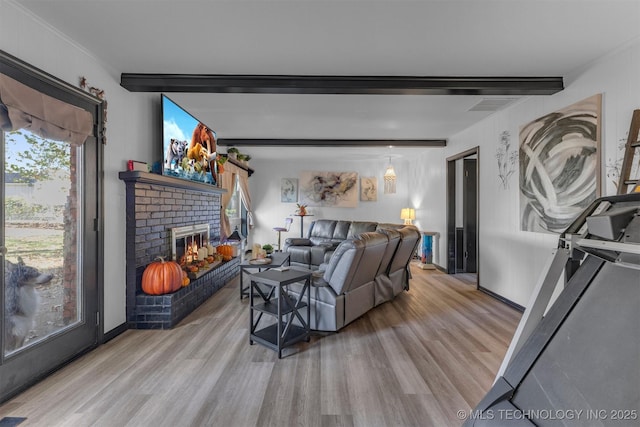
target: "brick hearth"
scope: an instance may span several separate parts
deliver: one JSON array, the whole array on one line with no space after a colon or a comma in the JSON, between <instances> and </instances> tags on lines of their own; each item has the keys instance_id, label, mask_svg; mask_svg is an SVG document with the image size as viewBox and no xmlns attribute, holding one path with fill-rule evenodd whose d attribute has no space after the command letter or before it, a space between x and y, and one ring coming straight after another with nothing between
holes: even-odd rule
<instances>
[{"instance_id":1,"label":"brick hearth","mask_svg":"<svg viewBox=\"0 0 640 427\"><path fill-rule=\"evenodd\" d=\"M120 172L119 177L126 183L126 279L127 319L128 327L136 329L167 329L172 327L239 273L239 260L236 258L220 265L175 293L159 296L146 295L141 290L141 277L145 267L157 257L171 258L171 228L206 223L210 226L211 240L214 246L220 235L220 206L221 194L226 191L213 186L155 174L133 171L135 172Z\"/></svg>"}]
</instances>

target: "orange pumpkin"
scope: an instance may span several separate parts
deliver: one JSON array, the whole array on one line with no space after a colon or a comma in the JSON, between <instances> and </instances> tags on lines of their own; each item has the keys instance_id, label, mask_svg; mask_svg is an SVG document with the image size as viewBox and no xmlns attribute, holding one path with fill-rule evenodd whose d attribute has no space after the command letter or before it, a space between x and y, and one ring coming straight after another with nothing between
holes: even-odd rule
<instances>
[{"instance_id":1,"label":"orange pumpkin","mask_svg":"<svg viewBox=\"0 0 640 427\"><path fill-rule=\"evenodd\" d=\"M182 287L182 270L179 264L173 261L165 261L163 257L158 257L159 261L155 261L149 264L143 272L142 281L142 290L149 295L160 295L174 292Z\"/></svg>"}]
</instances>

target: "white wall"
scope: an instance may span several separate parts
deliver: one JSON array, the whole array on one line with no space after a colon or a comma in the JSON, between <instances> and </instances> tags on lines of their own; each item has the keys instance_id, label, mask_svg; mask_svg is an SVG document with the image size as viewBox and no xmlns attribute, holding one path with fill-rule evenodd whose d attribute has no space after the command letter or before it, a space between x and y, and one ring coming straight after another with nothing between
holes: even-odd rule
<instances>
[{"instance_id":1,"label":"white wall","mask_svg":"<svg viewBox=\"0 0 640 427\"><path fill-rule=\"evenodd\" d=\"M623 156L618 147L621 140L625 141L633 110L640 107L640 41L636 41L565 78L565 90L555 95L547 97L530 97L507 109L499 112L450 139L448 146L440 158L426 153L411 163L411 168L420 171L416 180L430 184L421 186L420 194L428 200L435 201L430 225L441 233L446 233L446 209L443 196L445 192L446 178L443 159L476 146L480 146L479 241L480 246L479 263L480 285L521 305L525 305L546 261L557 244L558 236L547 234L520 231L518 179L517 171L511 178L509 189L502 189L499 182L496 155L501 133L506 130L510 133L512 146L517 146L519 126L548 113L566 106L598 93L603 93L602 150L602 176L603 195L615 194L615 187L612 180L607 177L607 167ZM446 263L446 239L443 238L439 247L441 266Z\"/></svg>"},{"instance_id":2,"label":"white wall","mask_svg":"<svg viewBox=\"0 0 640 427\"><path fill-rule=\"evenodd\" d=\"M282 203L280 196L281 178L298 178L301 171L331 171L356 172L361 176L376 176L378 180L378 200L374 202L358 201L358 208L309 207L308 212L312 215L304 220L304 236L311 221L315 219L341 219L401 223L399 210L410 205L409 188L413 180L407 168L408 162L397 159L391 159L397 176L397 192L393 194L383 194L383 175L389 161L386 157L376 161L343 162L337 159L330 164L321 164L311 156L298 160L284 160L276 161L255 159L251 161L251 167L256 170L249 180L254 218L254 227L249 236L249 246L253 243L277 243L277 234L271 229L276 226L282 226L286 217L295 213L296 203ZM294 221L289 233L283 234L283 242L286 237L300 237L300 222L298 217L294 217ZM305 148L296 148L304 158ZM243 150L251 154L250 147ZM276 149L289 150L292 148L273 148Z\"/></svg>"},{"instance_id":3,"label":"white wall","mask_svg":"<svg viewBox=\"0 0 640 427\"><path fill-rule=\"evenodd\" d=\"M74 86L78 85L80 76L85 76L91 86L104 89L108 103L107 144L104 150L105 231L104 298L104 331L107 332L125 322L125 186L118 178L118 172L125 169L127 159L152 159L155 155L155 141L159 141L159 118L154 104L159 96L131 94L119 85L119 74L98 61L75 43L13 3L2 0L0 4L0 49Z\"/></svg>"}]
</instances>

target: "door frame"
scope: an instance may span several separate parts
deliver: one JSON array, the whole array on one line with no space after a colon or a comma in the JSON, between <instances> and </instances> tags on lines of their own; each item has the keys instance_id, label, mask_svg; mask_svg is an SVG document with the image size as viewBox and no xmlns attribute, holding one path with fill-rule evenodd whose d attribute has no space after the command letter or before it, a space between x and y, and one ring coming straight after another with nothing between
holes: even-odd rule
<instances>
[{"instance_id":1,"label":"door frame","mask_svg":"<svg viewBox=\"0 0 640 427\"><path fill-rule=\"evenodd\" d=\"M4 401L26 389L65 364L92 349L104 341L103 323L104 313L104 187L103 167L104 158L103 135L97 131L103 128L104 115L102 100L27 63L5 52L0 49L0 72L40 92L91 112L94 120L94 135L89 136L81 152L83 157L80 173L81 182L92 190L83 191L82 203L83 207L82 228L78 233L84 236L83 265L81 281L90 285L83 287L82 320L65 331L52 335L51 340L44 340L8 356L4 355L2 343L4 337L0 337L0 377L5 383L0 391L0 402ZM4 279L0 279L0 311L4 313L4 288L2 287ZM42 352L48 342L55 342L53 351ZM84 332L85 341L79 342L74 339ZM4 319L0 319L0 335L4 329ZM4 218L0 218L0 228L4 228ZM5 261L0 257L1 266ZM8 372L12 374L8 377L4 377ZM4 193L2 189L2 196L4 204ZM10 384L6 379L11 378ZM4 185L0 178L0 185Z\"/></svg>"},{"instance_id":2,"label":"door frame","mask_svg":"<svg viewBox=\"0 0 640 427\"><path fill-rule=\"evenodd\" d=\"M475 155L477 159L476 178L476 242L475 247L476 251L477 279L476 288L480 289L480 271L479 230L479 192L480 188L479 184L480 168L480 147L478 146L446 158L447 166L447 175L446 184L447 188L446 195L446 223L447 245L447 255L446 270L448 274L455 274L456 270L456 185L456 161Z\"/></svg>"}]
</instances>

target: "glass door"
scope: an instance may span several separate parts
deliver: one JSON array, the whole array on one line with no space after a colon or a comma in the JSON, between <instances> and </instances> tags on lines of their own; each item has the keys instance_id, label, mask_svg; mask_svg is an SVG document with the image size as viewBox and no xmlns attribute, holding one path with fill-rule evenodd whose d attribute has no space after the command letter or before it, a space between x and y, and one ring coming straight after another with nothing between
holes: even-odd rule
<instances>
[{"instance_id":1,"label":"glass door","mask_svg":"<svg viewBox=\"0 0 640 427\"><path fill-rule=\"evenodd\" d=\"M95 159L95 141L77 147L63 141L47 140L24 129L10 132L2 132L0 150L3 159L1 228L0 235L1 262L4 268L2 283L4 300L3 333L0 372L1 400L24 388L49 371L97 342L97 302L96 279L97 240L93 222L96 217L96 171L84 165L95 165L88 159Z\"/></svg>"}]
</instances>

